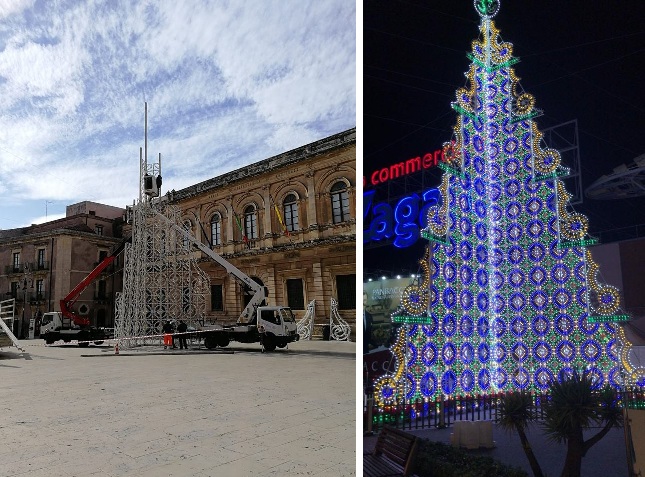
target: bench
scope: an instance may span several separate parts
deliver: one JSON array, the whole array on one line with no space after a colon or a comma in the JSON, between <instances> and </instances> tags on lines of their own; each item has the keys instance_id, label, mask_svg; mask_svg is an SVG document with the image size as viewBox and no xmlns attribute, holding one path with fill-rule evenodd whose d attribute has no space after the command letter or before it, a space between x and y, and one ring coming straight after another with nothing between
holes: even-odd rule
<instances>
[{"instance_id":1,"label":"bench","mask_svg":"<svg viewBox=\"0 0 645 477\"><path fill-rule=\"evenodd\" d=\"M387 477L402 476L406 477L411 475L412 467L417 441L416 437L402 431L386 426L380 431L375 448L372 454L365 454L363 460L363 475L366 477Z\"/></svg>"}]
</instances>

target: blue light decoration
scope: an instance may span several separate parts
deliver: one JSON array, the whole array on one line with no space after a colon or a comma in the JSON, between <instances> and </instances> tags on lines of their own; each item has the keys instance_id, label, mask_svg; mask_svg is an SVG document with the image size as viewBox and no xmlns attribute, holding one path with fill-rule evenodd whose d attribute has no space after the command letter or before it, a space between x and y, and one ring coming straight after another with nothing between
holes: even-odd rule
<instances>
[{"instance_id":1,"label":"blue light decoration","mask_svg":"<svg viewBox=\"0 0 645 477\"><path fill-rule=\"evenodd\" d=\"M429 399L439 395L462 395L496 393L515 389L544 391L552 380L578 369L592 374L595 386L636 383L645 372L629 359L630 344L619 323L630 318L619 311L619 290L596 280L598 269L587 247L596 241L587 235L588 223L586 216L572 211L562 177L568 171L560 163L560 153L543 145L542 136L534 119L540 115L533 96L522 91L512 66L520 60L512 56L514 46L499 39L499 32L491 19L499 9L499 0L474 0L480 16L480 39L472 42L467 88L458 88L453 108L458 114L452 139L444 145L445 162L439 191L442 199L427 207L427 225L420 234L429 241L425 256L419 261L423 272L419 281L403 290L401 307L391 319L402 325L392 351L396 361L395 371L376 380L374 389L377 405L384 407L406 400ZM394 215L402 220L414 216L419 209L401 201ZM405 225L394 229L404 243L407 239ZM625 379L619 371L622 363Z\"/></svg>"}]
</instances>

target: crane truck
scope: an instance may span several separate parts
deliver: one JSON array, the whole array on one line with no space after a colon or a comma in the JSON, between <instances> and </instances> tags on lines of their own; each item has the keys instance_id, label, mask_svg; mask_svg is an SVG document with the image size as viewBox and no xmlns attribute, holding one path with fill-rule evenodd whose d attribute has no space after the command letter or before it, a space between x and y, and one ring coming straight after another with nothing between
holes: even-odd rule
<instances>
[{"instance_id":1,"label":"crane truck","mask_svg":"<svg viewBox=\"0 0 645 477\"><path fill-rule=\"evenodd\" d=\"M44 313L41 321L40 336L48 344L52 344L57 341L62 340L67 343L73 340L78 340L78 347L87 347L92 342L97 345L101 345L105 339L113 338L112 333L105 328L91 327L89 317L78 315L72 308L82 292L111 264L123 250L126 244L132 240L130 236L116 246L109 255L104 258L81 282L60 301L60 312L50 312Z\"/></svg>"},{"instance_id":2,"label":"crane truck","mask_svg":"<svg viewBox=\"0 0 645 477\"><path fill-rule=\"evenodd\" d=\"M182 227L169 220L165 215L157 212L157 216L186 240L222 267L245 287L253 292L252 297L239 316L235 324L203 326L200 331L206 348L226 347L232 341L247 343L260 343L265 351L274 351L276 347L283 348L289 343L299 340L295 316L290 308L281 306L264 306L268 293L267 288L259 284L227 260L197 239L189 232Z\"/></svg>"}]
</instances>

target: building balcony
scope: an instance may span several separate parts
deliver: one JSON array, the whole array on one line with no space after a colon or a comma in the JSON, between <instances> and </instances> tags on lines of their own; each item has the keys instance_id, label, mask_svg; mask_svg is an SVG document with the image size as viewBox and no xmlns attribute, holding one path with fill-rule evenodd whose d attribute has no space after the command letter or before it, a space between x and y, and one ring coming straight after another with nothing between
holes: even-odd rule
<instances>
[{"instance_id":1,"label":"building balcony","mask_svg":"<svg viewBox=\"0 0 645 477\"><path fill-rule=\"evenodd\" d=\"M9 275L10 274L15 274L22 273L24 270L24 264L20 264L16 266L12 265L5 266L5 274Z\"/></svg>"},{"instance_id":2,"label":"building balcony","mask_svg":"<svg viewBox=\"0 0 645 477\"><path fill-rule=\"evenodd\" d=\"M31 304L37 304L46 302L48 298L46 293L32 293L28 295L28 299L30 303Z\"/></svg>"},{"instance_id":3,"label":"building balcony","mask_svg":"<svg viewBox=\"0 0 645 477\"><path fill-rule=\"evenodd\" d=\"M44 270L48 270L50 269L50 265L49 261L43 261L39 262L35 262L34 265L33 270L39 271Z\"/></svg>"}]
</instances>

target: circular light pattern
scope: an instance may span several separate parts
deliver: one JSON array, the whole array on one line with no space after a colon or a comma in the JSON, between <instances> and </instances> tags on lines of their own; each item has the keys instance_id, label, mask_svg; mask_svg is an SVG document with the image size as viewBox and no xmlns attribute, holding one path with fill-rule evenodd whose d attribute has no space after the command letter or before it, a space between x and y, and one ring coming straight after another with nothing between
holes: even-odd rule
<instances>
[{"instance_id":1,"label":"circular light pattern","mask_svg":"<svg viewBox=\"0 0 645 477\"><path fill-rule=\"evenodd\" d=\"M468 286L472 281L473 276L471 267L467 265L463 265L460 270L460 277L462 284Z\"/></svg>"},{"instance_id":2,"label":"circular light pattern","mask_svg":"<svg viewBox=\"0 0 645 477\"><path fill-rule=\"evenodd\" d=\"M444 317L443 324L443 333L449 337L453 336L457 329L457 323L455 318L453 314L449 314Z\"/></svg>"},{"instance_id":3,"label":"circular light pattern","mask_svg":"<svg viewBox=\"0 0 645 477\"><path fill-rule=\"evenodd\" d=\"M519 367L513 376L512 380L515 387L522 389L526 389L530 383L530 376L528 372L524 367Z\"/></svg>"},{"instance_id":4,"label":"circular light pattern","mask_svg":"<svg viewBox=\"0 0 645 477\"><path fill-rule=\"evenodd\" d=\"M506 161L505 166L505 171L507 175L512 176L513 176L519 171L520 167L519 161L518 161L514 158L510 158Z\"/></svg>"},{"instance_id":5,"label":"circular light pattern","mask_svg":"<svg viewBox=\"0 0 645 477\"><path fill-rule=\"evenodd\" d=\"M431 367L435 364L437 356L437 348L432 342L428 342L423 348L421 356L423 362L427 367Z\"/></svg>"},{"instance_id":6,"label":"circular light pattern","mask_svg":"<svg viewBox=\"0 0 645 477\"><path fill-rule=\"evenodd\" d=\"M571 341L567 340L562 340L558 345L556 349L557 354L560 359L565 362L570 362L575 358L576 352L575 347Z\"/></svg>"},{"instance_id":7,"label":"circular light pattern","mask_svg":"<svg viewBox=\"0 0 645 477\"><path fill-rule=\"evenodd\" d=\"M484 364L487 363L490 357L490 351L488 345L485 343L481 343L478 347L477 354L479 361Z\"/></svg>"},{"instance_id":8,"label":"circular light pattern","mask_svg":"<svg viewBox=\"0 0 645 477\"><path fill-rule=\"evenodd\" d=\"M546 249L541 243L537 242L531 245L528 250L528 255L529 259L536 263L540 263L543 259L546 253Z\"/></svg>"},{"instance_id":9,"label":"circular light pattern","mask_svg":"<svg viewBox=\"0 0 645 477\"><path fill-rule=\"evenodd\" d=\"M462 345L461 352L461 359L464 363L465 364L469 364L473 361L475 356L475 352L473 346L469 343L467 342Z\"/></svg>"},{"instance_id":10,"label":"circular light pattern","mask_svg":"<svg viewBox=\"0 0 645 477\"><path fill-rule=\"evenodd\" d=\"M444 264L443 271L443 275L445 279L447 282L451 282L455 280L456 276L456 269L454 263L450 262L448 262Z\"/></svg>"},{"instance_id":11,"label":"circular light pattern","mask_svg":"<svg viewBox=\"0 0 645 477\"><path fill-rule=\"evenodd\" d=\"M541 290L537 290L531 294L531 303L536 310L541 311L545 310L548 304L548 297L546 293Z\"/></svg>"},{"instance_id":12,"label":"circular light pattern","mask_svg":"<svg viewBox=\"0 0 645 477\"><path fill-rule=\"evenodd\" d=\"M522 287L525 282L525 276L523 271L519 268L515 268L510 271L509 282L514 288L518 288Z\"/></svg>"},{"instance_id":13,"label":"circular light pattern","mask_svg":"<svg viewBox=\"0 0 645 477\"><path fill-rule=\"evenodd\" d=\"M478 382L479 386L483 391L487 391L489 389L490 385L490 373L488 369L484 368L479 371L478 376Z\"/></svg>"},{"instance_id":14,"label":"circular light pattern","mask_svg":"<svg viewBox=\"0 0 645 477\"><path fill-rule=\"evenodd\" d=\"M436 377L434 373L428 370L423 376L420 382L420 389L422 394L427 397L432 397L436 391L437 381Z\"/></svg>"},{"instance_id":15,"label":"circular light pattern","mask_svg":"<svg viewBox=\"0 0 645 477\"><path fill-rule=\"evenodd\" d=\"M474 302L474 298L472 292L469 290L463 290L460 296L460 302L461 306L465 311L469 311L472 307Z\"/></svg>"},{"instance_id":16,"label":"circular light pattern","mask_svg":"<svg viewBox=\"0 0 645 477\"><path fill-rule=\"evenodd\" d=\"M518 342L513 345L512 350L512 355L513 359L519 362L523 362L530 356L530 352L527 346L522 342Z\"/></svg>"},{"instance_id":17,"label":"circular light pattern","mask_svg":"<svg viewBox=\"0 0 645 477\"><path fill-rule=\"evenodd\" d=\"M573 319L569 315L565 314L560 314L555 321L555 326L557 330L560 334L564 336L568 336L574 329L575 323Z\"/></svg>"},{"instance_id":18,"label":"circular light pattern","mask_svg":"<svg viewBox=\"0 0 645 477\"><path fill-rule=\"evenodd\" d=\"M473 373L471 370L467 369L462 373L461 380L462 386L465 392L471 392L473 389L475 385L475 378Z\"/></svg>"},{"instance_id":19,"label":"circular light pattern","mask_svg":"<svg viewBox=\"0 0 645 477\"><path fill-rule=\"evenodd\" d=\"M536 343L533 349L533 354L536 359L541 362L547 362L551 356L551 351L552 353L551 346L545 341L540 341Z\"/></svg>"},{"instance_id":20,"label":"circular light pattern","mask_svg":"<svg viewBox=\"0 0 645 477\"><path fill-rule=\"evenodd\" d=\"M516 223L512 223L507 229L507 236L510 241L518 241L522 236L523 231L521 226Z\"/></svg>"},{"instance_id":21,"label":"circular light pattern","mask_svg":"<svg viewBox=\"0 0 645 477\"><path fill-rule=\"evenodd\" d=\"M549 323L545 316L541 315L533 317L532 325L532 329L534 333L538 336L542 337L546 335L550 328Z\"/></svg>"},{"instance_id":22,"label":"circular light pattern","mask_svg":"<svg viewBox=\"0 0 645 477\"><path fill-rule=\"evenodd\" d=\"M428 307L428 297L427 290L425 290L419 286L415 285L409 285L404 290L402 294L402 304L407 313L414 315L419 315L425 312Z\"/></svg>"},{"instance_id":23,"label":"circular light pattern","mask_svg":"<svg viewBox=\"0 0 645 477\"><path fill-rule=\"evenodd\" d=\"M517 316L512 320L510 329L515 337L520 338L525 334L528 328L528 324L525 318L521 317L522 316Z\"/></svg>"},{"instance_id":24,"label":"circular light pattern","mask_svg":"<svg viewBox=\"0 0 645 477\"><path fill-rule=\"evenodd\" d=\"M596 340L590 340L592 339L586 341L581 345L580 349L581 353L585 360L590 361L588 362L593 362L597 361L600 357L602 353L602 349L599 345Z\"/></svg>"},{"instance_id":25,"label":"circular light pattern","mask_svg":"<svg viewBox=\"0 0 645 477\"><path fill-rule=\"evenodd\" d=\"M447 365L451 365L454 361L457 356L456 350L454 345L450 341L444 345L441 355L443 362Z\"/></svg>"},{"instance_id":26,"label":"circular light pattern","mask_svg":"<svg viewBox=\"0 0 645 477\"><path fill-rule=\"evenodd\" d=\"M457 379L455 374L452 370L448 370L450 371L445 372L442 378L441 384L444 394L452 394L456 387L457 383Z\"/></svg>"},{"instance_id":27,"label":"circular light pattern","mask_svg":"<svg viewBox=\"0 0 645 477\"><path fill-rule=\"evenodd\" d=\"M526 206L526 209L529 214L533 216L536 216L542 211L543 205L542 201L537 197L532 197L528 202Z\"/></svg>"},{"instance_id":28,"label":"circular light pattern","mask_svg":"<svg viewBox=\"0 0 645 477\"><path fill-rule=\"evenodd\" d=\"M550 384L553 380L553 373L549 369L544 367L540 367L535 371L534 376L534 381L539 389L543 390L547 390Z\"/></svg>"},{"instance_id":29,"label":"circular light pattern","mask_svg":"<svg viewBox=\"0 0 645 477\"><path fill-rule=\"evenodd\" d=\"M534 220L528 223L527 232L531 239L539 239L543 233L544 229L542 222L541 222L537 220Z\"/></svg>"}]
</instances>

